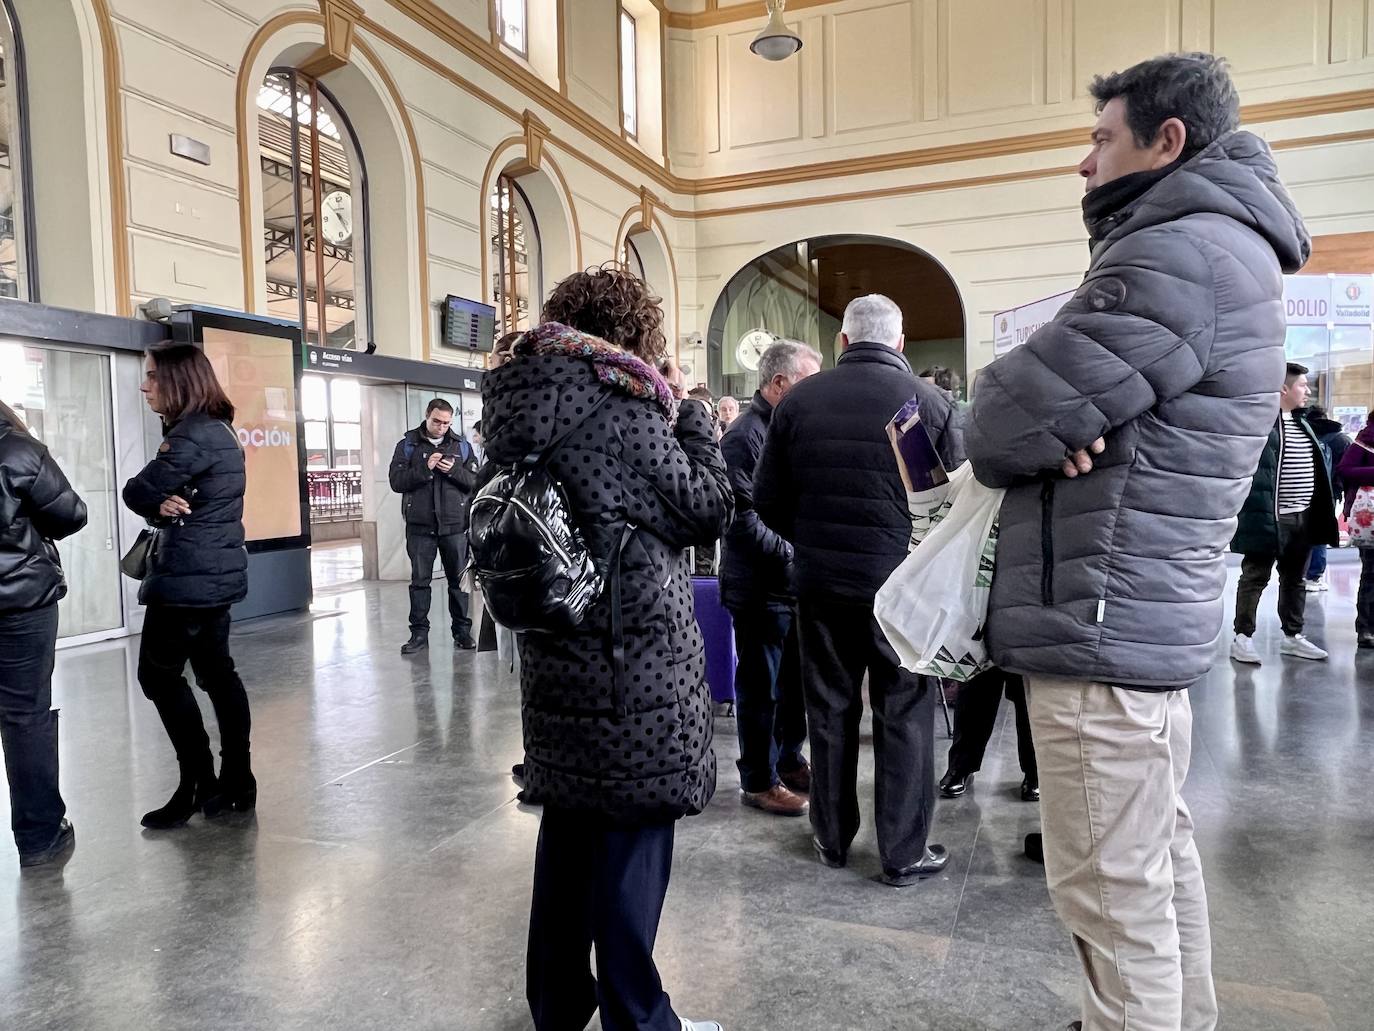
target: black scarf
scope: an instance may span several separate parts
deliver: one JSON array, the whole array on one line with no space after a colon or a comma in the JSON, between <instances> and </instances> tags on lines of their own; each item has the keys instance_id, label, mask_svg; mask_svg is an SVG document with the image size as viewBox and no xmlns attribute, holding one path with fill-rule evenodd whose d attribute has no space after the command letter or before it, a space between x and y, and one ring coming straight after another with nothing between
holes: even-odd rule
<instances>
[{"instance_id":1,"label":"black scarf","mask_svg":"<svg viewBox=\"0 0 1374 1031\"><path fill-rule=\"evenodd\" d=\"M1090 236L1090 247L1094 247L1130 216L1134 202L1181 166L1181 159L1159 169L1129 173L1087 192L1082 200L1083 219Z\"/></svg>"}]
</instances>

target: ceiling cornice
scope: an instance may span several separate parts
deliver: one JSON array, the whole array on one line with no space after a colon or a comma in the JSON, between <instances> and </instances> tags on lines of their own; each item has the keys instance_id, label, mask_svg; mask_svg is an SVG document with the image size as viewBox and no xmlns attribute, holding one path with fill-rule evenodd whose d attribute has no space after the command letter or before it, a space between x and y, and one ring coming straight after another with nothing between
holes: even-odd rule
<instances>
[{"instance_id":1,"label":"ceiling cornice","mask_svg":"<svg viewBox=\"0 0 1374 1031\"><path fill-rule=\"evenodd\" d=\"M767 12L763 1L725 8L716 8L697 13L665 12L667 27L686 30L693 30L716 27L740 22L755 21L762 25L767 19ZM837 3L840 0L787 0L785 15L800 10Z\"/></svg>"},{"instance_id":2,"label":"ceiling cornice","mask_svg":"<svg viewBox=\"0 0 1374 1031\"><path fill-rule=\"evenodd\" d=\"M387 0L394 7L584 135L667 193L695 196L790 185L1061 149L1086 144L1087 128L1072 128L908 149L866 156L800 164L729 175L689 178L672 173L610 127L599 122L531 72L506 57L491 42L427 0ZM1374 108L1374 88L1242 106L1242 122L1252 125ZM446 67L446 76L472 94L487 101L519 123L524 113ZM550 130L549 139L616 180L624 178ZM744 17L742 7L686 15L664 12L671 25L673 19L729 16L736 21ZM384 27L364 17L363 23L378 36L412 50ZM835 0L789 0L788 10L817 5Z\"/></svg>"}]
</instances>

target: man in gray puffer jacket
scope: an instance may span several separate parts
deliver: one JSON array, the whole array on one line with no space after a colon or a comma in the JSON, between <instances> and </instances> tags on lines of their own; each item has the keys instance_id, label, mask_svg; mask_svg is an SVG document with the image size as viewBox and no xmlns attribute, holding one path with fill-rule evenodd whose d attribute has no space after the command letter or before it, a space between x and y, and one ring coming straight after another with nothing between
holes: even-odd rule
<instances>
[{"instance_id":1,"label":"man in gray puffer jacket","mask_svg":"<svg viewBox=\"0 0 1374 1031\"><path fill-rule=\"evenodd\" d=\"M1192 717L1185 688L1205 674L1213 662L1223 617L1224 556L1262 448L1275 419L1285 368L1281 272L1301 268L1311 243L1264 141L1237 130L1239 102L1224 62L1206 53L1165 56L1092 82L1100 114L1081 173L1088 181L1083 213L1092 240L1091 265L1082 286L1053 321L978 376L966 445L978 480L1007 489L986 636L1001 667L1027 676L1033 737L1039 762L1047 881L1057 912L1072 932L1085 973L1082 1027L1088 1031L1206 1031L1217 1024L1206 897L1190 814L1179 793L1189 763Z\"/></svg>"}]
</instances>

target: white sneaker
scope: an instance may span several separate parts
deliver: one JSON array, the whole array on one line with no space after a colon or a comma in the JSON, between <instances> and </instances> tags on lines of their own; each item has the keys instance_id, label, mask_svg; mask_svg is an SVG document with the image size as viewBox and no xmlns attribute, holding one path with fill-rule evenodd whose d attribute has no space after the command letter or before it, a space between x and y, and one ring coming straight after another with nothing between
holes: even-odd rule
<instances>
[{"instance_id":1,"label":"white sneaker","mask_svg":"<svg viewBox=\"0 0 1374 1031\"><path fill-rule=\"evenodd\" d=\"M1235 661L1248 664L1262 665L1262 661L1251 636L1236 634L1231 649L1231 658Z\"/></svg>"},{"instance_id":2,"label":"white sneaker","mask_svg":"<svg viewBox=\"0 0 1374 1031\"><path fill-rule=\"evenodd\" d=\"M1305 582L1305 589L1307 593L1317 593L1326 590L1326 585L1323 579L1307 579Z\"/></svg>"},{"instance_id":3,"label":"white sneaker","mask_svg":"<svg viewBox=\"0 0 1374 1031\"><path fill-rule=\"evenodd\" d=\"M692 1021L682 1018L682 1031L723 1031L722 1025L714 1021Z\"/></svg>"},{"instance_id":4,"label":"white sneaker","mask_svg":"<svg viewBox=\"0 0 1374 1031\"><path fill-rule=\"evenodd\" d=\"M1300 635L1286 636L1280 648L1281 654L1309 660L1324 660L1328 658L1328 653Z\"/></svg>"}]
</instances>

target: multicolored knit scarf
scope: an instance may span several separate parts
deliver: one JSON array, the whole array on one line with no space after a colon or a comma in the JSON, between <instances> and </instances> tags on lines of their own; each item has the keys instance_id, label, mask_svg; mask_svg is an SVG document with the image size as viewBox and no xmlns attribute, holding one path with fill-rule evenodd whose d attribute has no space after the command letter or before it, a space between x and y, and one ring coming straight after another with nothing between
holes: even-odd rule
<instances>
[{"instance_id":1,"label":"multicolored knit scarf","mask_svg":"<svg viewBox=\"0 0 1374 1031\"><path fill-rule=\"evenodd\" d=\"M596 337L559 323L549 322L528 331L513 343L512 353L516 355L539 356L559 356L585 359L591 362L600 382L631 396L656 403L671 421L676 414L677 404L667 383L661 375L642 360Z\"/></svg>"}]
</instances>

